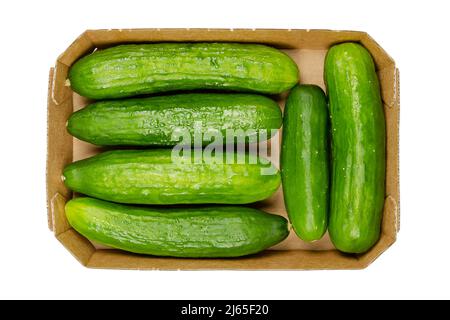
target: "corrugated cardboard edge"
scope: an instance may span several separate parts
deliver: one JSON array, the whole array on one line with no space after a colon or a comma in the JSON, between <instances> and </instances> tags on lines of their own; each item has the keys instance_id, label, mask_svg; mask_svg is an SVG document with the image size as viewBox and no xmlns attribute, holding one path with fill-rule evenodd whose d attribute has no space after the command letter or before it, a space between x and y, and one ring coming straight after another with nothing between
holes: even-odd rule
<instances>
[{"instance_id":1,"label":"corrugated cardboard edge","mask_svg":"<svg viewBox=\"0 0 450 320\"><path fill-rule=\"evenodd\" d=\"M48 105L48 123L47 188L48 216L49 226L54 232L59 241L85 266L93 268L103 268L149 270L159 269L172 270L204 270L208 269L267 270L361 269L366 267L395 242L399 226L399 165L398 161L400 89L399 84L399 73L392 58L366 33L355 31L310 30L210 29L128 29L126 30L88 30L79 36L58 59L54 69L50 70ZM393 154L387 156L392 160L387 172L387 194L384 211L381 240L368 252L360 256L346 255L335 251L267 251L261 254L237 259L181 259L150 257L131 254L116 250L96 250L92 244L73 230L68 224L64 212L65 199L71 199L71 193L64 185L60 176L64 166L72 161L72 139L65 129L65 122L72 111L72 91L65 85L69 67L80 56L98 47L107 46L118 42L191 41L195 40L208 41L235 41L260 42L288 47L294 39L308 44L308 49L317 47L316 33L333 37L333 42L358 41L362 43L374 54L381 82L386 78L390 78L389 82L394 85L388 87L382 86L382 93L385 109L389 115L387 121L389 145ZM69 152L61 152L65 147Z\"/></svg>"},{"instance_id":2,"label":"corrugated cardboard edge","mask_svg":"<svg viewBox=\"0 0 450 320\"><path fill-rule=\"evenodd\" d=\"M397 111L397 167L397 176L396 174L397 180L397 199L396 197L397 205L397 232L399 232L401 227L400 200L400 145L400 134L399 136L400 128L400 72L398 68L396 68L396 102L395 107Z\"/></svg>"}]
</instances>

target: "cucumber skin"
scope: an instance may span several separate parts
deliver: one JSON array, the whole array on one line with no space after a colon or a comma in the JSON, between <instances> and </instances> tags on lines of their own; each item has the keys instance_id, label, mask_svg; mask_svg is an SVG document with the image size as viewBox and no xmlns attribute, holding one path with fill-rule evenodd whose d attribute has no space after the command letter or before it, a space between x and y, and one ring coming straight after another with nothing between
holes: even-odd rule
<instances>
[{"instance_id":1,"label":"cucumber skin","mask_svg":"<svg viewBox=\"0 0 450 320\"><path fill-rule=\"evenodd\" d=\"M301 85L293 88L288 97L284 112L283 137L281 155L281 170L282 182L285 204L291 224L297 235L305 241L313 241L321 239L327 229L329 206L329 162L328 141L329 129L328 124L329 120L327 103L325 95L320 87L312 85Z\"/></svg>"},{"instance_id":2,"label":"cucumber skin","mask_svg":"<svg viewBox=\"0 0 450 320\"><path fill-rule=\"evenodd\" d=\"M190 133L190 137L194 137L194 128L195 122L201 121L201 131L204 138L203 144L209 143L213 139L206 139L205 133L211 134L218 133L225 139L228 129L255 130L255 134L246 136L247 141L258 136L258 132L266 132L270 139L270 129L280 129L282 121L281 110L276 102L264 96L249 94L214 94L184 94L122 100L113 100L96 102L72 114L68 121L67 128L70 134L82 140L98 145L173 146L179 141L172 141L172 134L179 128L185 129Z\"/></svg>"},{"instance_id":3,"label":"cucumber skin","mask_svg":"<svg viewBox=\"0 0 450 320\"><path fill-rule=\"evenodd\" d=\"M286 54L274 48L263 45L255 44L221 43L157 43L136 45L130 44L117 46L95 52L80 59L69 69L69 78L72 89L83 96L94 99L106 99L127 97L137 95L180 90L207 89L218 89L275 94L288 90L298 82L299 76L298 68L294 61Z\"/></svg>"},{"instance_id":4,"label":"cucumber skin","mask_svg":"<svg viewBox=\"0 0 450 320\"><path fill-rule=\"evenodd\" d=\"M331 47L326 57L325 68L325 76L328 89L332 131L332 151L333 157L332 164L331 203L329 229L331 239L338 250L348 253L363 253L370 249L379 239L385 194L386 138L385 120L378 79L373 60L369 52L361 45L354 43L345 43Z\"/></svg>"},{"instance_id":5,"label":"cucumber skin","mask_svg":"<svg viewBox=\"0 0 450 320\"><path fill-rule=\"evenodd\" d=\"M71 226L78 232L89 239L105 245L135 253L163 256L201 258L214 257L237 257L259 252L278 243L287 237L289 231L286 219L280 216L270 214L249 207L212 207L175 209L125 206L91 198L83 197L68 201L65 208L67 218Z\"/></svg>"},{"instance_id":6,"label":"cucumber skin","mask_svg":"<svg viewBox=\"0 0 450 320\"><path fill-rule=\"evenodd\" d=\"M219 160L221 158L213 158L207 154L201 163L195 163L194 152L190 153L192 157L184 162L173 162L171 156L172 149L155 149L151 150L122 150L108 151L86 159L69 164L63 171L65 185L72 190L93 197L120 203L165 205L170 204L201 204L205 203L224 204L245 204L263 200L271 196L279 187L281 180L279 172L270 164L262 164L254 156L246 155L246 160L244 164L226 164L224 158L222 163L212 163L214 159ZM261 170L273 168L273 174L263 175ZM224 152L224 157L229 155Z\"/></svg>"}]
</instances>

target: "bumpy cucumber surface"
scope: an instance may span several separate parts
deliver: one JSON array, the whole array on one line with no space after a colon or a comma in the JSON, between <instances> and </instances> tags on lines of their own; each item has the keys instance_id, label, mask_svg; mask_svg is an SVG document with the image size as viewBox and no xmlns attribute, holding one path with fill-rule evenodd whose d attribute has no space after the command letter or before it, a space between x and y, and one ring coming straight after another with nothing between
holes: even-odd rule
<instances>
[{"instance_id":1,"label":"bumpy cucumber surface","mask_svg":"<svg viewBox=\"0 0 450 320\"><path fill-rule=\"evenodd\" d=\"M385 195L385 169L386 149L385 122L379 84L373 60L369 52L361 45L354 43L344 43L332 47L327 54L325 65L325 76L328 90L332 132L332 164L331 203L329 229L330 236L337 249L349 253L362 253L371 248L379 238L383 207Z\"/></svg>"},{"instance_id":2,"label":"bumpy cucumber surface","mask_svg":"<svg viewBox=\"0 0 450 320\"><path fill-rule=\"evenodd\" d=\"M326 231L328 220L329 198L329 181L328 124L329 120L327 103L325 95L321 88L313 85L301 85L293 88L288 97L284 111L283 134L281 157L281 172L285 204L291 222L295 231L300 238L306 241L319 240Z\"/></svg>"},{"instance_id":3,"label":"bumpy cucumber surface","mask_svg":"<svg viewBox=\"0 0 450 320\"><path fill-rule=\"evenodd\" d=\"M67 166L63 173L66 185L73 190L100 199L123 203L140 204L196 204L205 203L228 204L244 204L259 201L270 197L278 188L281 182L280 174L276 168L253 155L246 154L238 156L234 153L224 153L220 157L208 152L200 153L193 151L182 156L172 158L172 149L157 149L153 150L119 150L105 152L90 158L75 162Z\"/></svg>"},{"instance_id":4,"label":"bumpy cucumber surface","mask_svg":"<svg viewBox=\"0 0 450 320\"><path fill-rule=\"evenodd\" d=\"M226 137L234 136L233 131L247 141L263 137L271 138L271 130L275 130L280 128L282 121L281 111L276 102L263 96L251 94L184 94L120 100L111 100L94 103L72 114L68 121L68 131L77 138L98 145L142 145L173 146L180 142L185 143L185 137L189 138L191 144L197 143L204 144L212 142L225 143ZM199 135L199 141L195 140L195 134Z\"/></svg>"},{"instance_id":5,"label":"bumpy cucumber surface","mask_svg":"<svg viewBox=\"0 0 450 320\"><path fill-rule=\"evenodd\" d=\"M70 83L73 90L82 95L94 99L104 99L126 97L134 95L181 90L204 89L219 89L258 92L269 94L276 94L288 90L298 82L299 74L297 66L293 60L286 54L274 48L263 45L253 44L223 43L157 43L155 44L121 45L97 51L78 60L71 68L69 74Z\"/></svg>"},{"instance_id":6,"label":"bumpy cucumber surface","mask_svg":"<svg viewBox=\"0 0 450 320\"><path fill-rule=\"evenodd\" d=\"M66 204L66 216L71 226L86 238L108 246L136 253L162 256L185 257L236 257L256 253L276 244L288 236L287 220L280 216L269 214L253 208L231 206L227 207L181 208L174 209L125 206L85 197L71 200Z\"/></svg>"}]
</instances>

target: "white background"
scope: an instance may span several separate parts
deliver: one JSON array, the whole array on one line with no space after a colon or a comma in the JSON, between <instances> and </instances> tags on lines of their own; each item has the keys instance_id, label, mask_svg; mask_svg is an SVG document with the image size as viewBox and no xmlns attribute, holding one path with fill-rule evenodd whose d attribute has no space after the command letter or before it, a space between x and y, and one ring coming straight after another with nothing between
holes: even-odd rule
<instances>
[{"instance_id":1,"label":"white background","mask_svg":"<svg viewBox=\"0 0 450 320\"><path fill-rule=\"evenodd\" d=\"M15 1L1 1L0 8L0 105L0 135L2 143L0 157L0 298L146 298L150 299L211 298L233 299L368 298L450 298L450 244L449 131L450 107L448 98L449 84L449 19L445 1L353 1L262 1L227 0L217 1L92 1ZM58 55L86 28L128 28L133 27L320 28L365 30L378 41L396 61L401 71L401 230L397 242L372 265L364 271L266 272L234 272L230 271L192 272L149 272L90 270L83 267L59 244L47 228L45 196L46 104L48 70Z\"/></svg>"}]
</instances>

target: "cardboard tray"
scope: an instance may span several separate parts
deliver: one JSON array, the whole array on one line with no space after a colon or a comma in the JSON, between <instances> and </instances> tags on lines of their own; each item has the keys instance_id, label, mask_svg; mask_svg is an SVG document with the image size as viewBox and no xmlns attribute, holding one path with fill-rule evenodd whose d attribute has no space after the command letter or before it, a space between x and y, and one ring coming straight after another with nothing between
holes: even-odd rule
<instances>
[{"instance_id":1,"label":"cardboard tray","mask_svg":"<svg viewBox=\"0 0 450 320\"><path fill-rule=\"evenodd\" d=\"M392 58L367 33L352 31L311 30L223 29L119 29L117 30L87 30L72 43L58 58L55 67L50 70L48 101L48 132L47 187L48 222L57 239L85 266L92 268L133 269L237 269L258 270L293 269L360 269L366 267L395 242L399 226L399 73ZM69 68L77 59L99 48L126 43L170 42L214 41L261 43L277 47L287 53L299 64L301 83L310 83L318 85L325 89L323 78L323 63L328 48L333 44L348 41L360 42L369 50L374 58L381 86L387 129L387 152L386 193L381 236L377 244L367 253L359 255L342 254L333 248L328 236L317 242L309 244L302 241L291 231L290 236L280 244L259 254L241 258L225 259L194 259L166 258L138 255L102 247L92 243L70 227L65 217L64 206L67 200L72 198L72 193L65 186L61 178L63 168L73 161L88 157L100 152L101 148L79 141L68 134L66 130L66 122L72 112L85 106L89 102L75 93L65 84ZM261 209L286 216L281 188L273 197L256 205ZM279 102L282 108L285 100L280 95Z\"/></svg>"}]
</instances>

